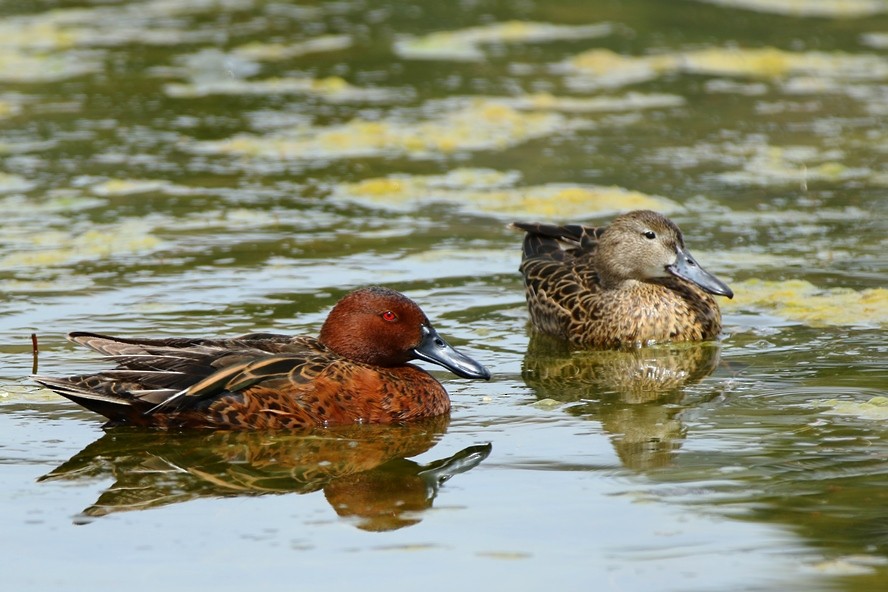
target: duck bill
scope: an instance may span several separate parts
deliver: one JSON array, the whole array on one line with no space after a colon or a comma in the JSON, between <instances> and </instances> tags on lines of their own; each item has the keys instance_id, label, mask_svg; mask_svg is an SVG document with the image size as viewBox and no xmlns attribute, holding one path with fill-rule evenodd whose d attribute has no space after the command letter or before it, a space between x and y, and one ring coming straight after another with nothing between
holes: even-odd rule
<instances>
[{"instance_id":1,"label":"duck bill","mask_svg":"<svg viewBox=\"0 0 888 592\"><path fill-rule=\"evenodd\" d=\"M488 369L476 361L453 348L443 340L433 328L424 326L422 328L423 338L419 345L412 350L416 358L436 364L446 368L458 376L471 379L490 379L491 375Z\"/></svg>"},{"instance_id":2,"label":"duck bill","mask_svg":"<svg viewBox=\"0 0 888 592\"><path fill-rule=\"evenodd\" d=\"M700 266L693 257L687 250L680 248L677 252L677 260L671 265L666 266L666 270L673 275L691 282L695 284L710 294L725 296L729 298L733 298L733 291L723 282Z\"/></svg>"}]
</instances>

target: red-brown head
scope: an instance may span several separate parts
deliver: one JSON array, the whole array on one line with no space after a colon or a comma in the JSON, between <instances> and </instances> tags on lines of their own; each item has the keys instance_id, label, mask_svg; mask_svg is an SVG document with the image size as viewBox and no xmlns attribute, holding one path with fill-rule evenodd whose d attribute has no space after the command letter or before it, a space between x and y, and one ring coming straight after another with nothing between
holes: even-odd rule
<instances>
[{"instance_id":1,"label":"red-brown head","mask_svg":"<svg viewBox=\"0 0 888 592\"><path fill-rule=\"evenodd\" d=\"M490 372L482 365L451 347L439 336L422 310L411 300L397 291L380 287L369 287L354 291L342 298L333 308L321 329L319 341L336 353L348 359L376 366L387 367L399 366L415 359L422 359L442 366L461 377L490 379Z\"/></svg>"}]
</instances>

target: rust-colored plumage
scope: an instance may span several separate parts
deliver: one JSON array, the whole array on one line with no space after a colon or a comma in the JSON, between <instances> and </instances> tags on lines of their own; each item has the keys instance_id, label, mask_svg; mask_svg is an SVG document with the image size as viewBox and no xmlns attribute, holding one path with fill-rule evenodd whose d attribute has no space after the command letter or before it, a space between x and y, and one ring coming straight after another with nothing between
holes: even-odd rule
<instances>
[{"instance_id":1,"label":"rust-colored plumage","mask_svg":"<svg viewBox=\"0 0 888 592\"><path fill-rule=\"evenodd\" d=\"M514 227L525 231L520 270L524 276L527 302L533 326L540 331L567 340L578 347L615 348L671 341L695 341L715 339L721 330L721 314L712 294L734 296L728 286L704 270L685 248L682 233L674 223L657 212L638 210L617 217L609 226L596 228L577 225L560 226L534 223L515 223Z\"/></svg>"},{"instance_id":2,"label":"rust-colored plumage","mask_svg":"<svg viewBox=\"0 0 888 592\"><path fill-rule=\"evenodd\" d=\"M354 423L398 423L448 413L451 403L443 386L426 371L407 362L420 358L445 367L462 377L489 379L488 369L450 347L436 332L421 309L407 297L390 289L372 287L352 292L337 303L326 320L318 338L257 333L229 339L125 339L89 333L71 333L69 339L111 357L118 364L114 370L65 378L35 377L36 381L77 403L110 419L112 423L172 428L189 427L240 429L295 429Z\"/></svg>"}]
</instances>

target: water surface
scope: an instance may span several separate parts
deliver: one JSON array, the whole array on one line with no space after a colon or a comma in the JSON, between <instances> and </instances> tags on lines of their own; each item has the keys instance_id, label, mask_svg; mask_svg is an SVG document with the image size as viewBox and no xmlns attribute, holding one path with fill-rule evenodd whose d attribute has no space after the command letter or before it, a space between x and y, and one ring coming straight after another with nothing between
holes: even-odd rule
<instances>
[{"instance_id":1,"label":"water surface","mask_svg":"<svg viewBox=\"0 0 888 592\"><path fill-rule=\"evenodd\" d=\"M0 272L0 487L4 582L16 590L89 589L296 588L572 590L877 590L888 584L888 380L886 376L888 131L888 4L881 0L487 2L277 2L257 0L6 3L0 7ZM490 366L496 378L485 384L437 372L454 399L452 417L422 425L305 435L160 434L126 429L103 431L101 419L30 383L32 331L38 334L40 372L60 375L103 368L97 356L69 345L63 335L72 329L145 336L232 335L249 331L316 332L332 304L348 290L375 282L397 288L418 301L444 336ZM725 333L720 342L625 352L574 352L529 332L518 267L521 236L506 226L512 220L580 221L601 225L617 212L642 207L664 211L679 223L696 258L732 285L737 298L723 302Z\"/></svg>"}]
</instances>

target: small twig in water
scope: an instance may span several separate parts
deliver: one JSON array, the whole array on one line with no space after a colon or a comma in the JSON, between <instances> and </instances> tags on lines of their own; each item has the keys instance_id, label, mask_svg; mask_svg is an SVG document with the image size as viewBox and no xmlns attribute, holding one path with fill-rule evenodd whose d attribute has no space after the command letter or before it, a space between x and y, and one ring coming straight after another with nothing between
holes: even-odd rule
<instances>
[{"instance_id":1,"label":"small twig in water","mask_svg":"<svg viewBox=\"0 0 888 592\"><path fill-rule=\"evenodd\" d=\"M32 367L32 374L36 374L38 369L38 356L39 354L38 341L36 333L31 333L32 351L32 356L33 360Z\"/></svg>"}]
</instances>

